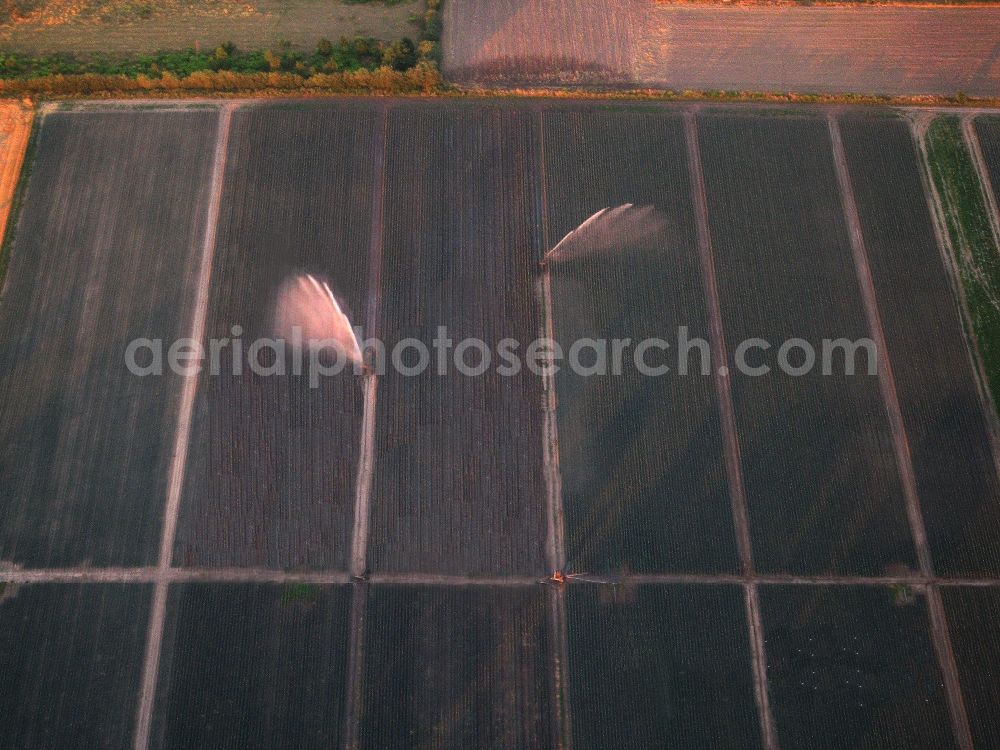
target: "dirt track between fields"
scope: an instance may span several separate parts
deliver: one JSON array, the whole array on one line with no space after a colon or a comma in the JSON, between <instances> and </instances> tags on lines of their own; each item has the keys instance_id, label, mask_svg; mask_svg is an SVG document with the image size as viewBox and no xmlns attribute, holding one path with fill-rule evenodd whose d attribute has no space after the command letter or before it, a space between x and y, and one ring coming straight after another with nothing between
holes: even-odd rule
<instances>
[{"instance_id":1,"label":"dirt track between fields","mask_svg":"<svg viewBox=\"0 0 1000 750\"><path fill-rule=\"evenodd\" d=\"M641 85L682 90L741 90L808 93L921 94L997 96L1000 92L1000 8L812 7L721 7L714 5L659 5L647 0L453 0L446 7L444 71L450 77L460 82L498 84L559 83Z\"/></svg>"}]
</instances>

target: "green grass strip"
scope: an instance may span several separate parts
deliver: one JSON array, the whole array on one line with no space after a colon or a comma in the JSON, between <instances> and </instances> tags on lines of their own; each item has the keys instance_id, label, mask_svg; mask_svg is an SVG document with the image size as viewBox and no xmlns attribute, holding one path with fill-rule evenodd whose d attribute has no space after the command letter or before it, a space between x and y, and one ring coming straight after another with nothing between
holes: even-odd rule
<instances>
[{"instance_id":1,"label":"green grass strip","mask_svg":"<svg viewBox=\"0 0 1000 750\"><path fill-rule=\"evenodd\" d=\"M935 119L928 129L925 140L932 176L940 198L966 299L973 329L994 403L1000 405L1000 253L993 235L982 185L963 137L961 122L957 116L943 116Z\"/></svg>"}]
</instances>

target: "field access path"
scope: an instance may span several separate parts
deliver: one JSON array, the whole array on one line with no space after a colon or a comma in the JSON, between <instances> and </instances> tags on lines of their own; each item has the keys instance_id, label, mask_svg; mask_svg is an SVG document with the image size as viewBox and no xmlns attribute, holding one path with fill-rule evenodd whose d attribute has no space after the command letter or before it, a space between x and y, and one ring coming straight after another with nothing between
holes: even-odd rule
<instances>
[{"instance_id":1,"label":"field access path","mask_svg":"<svg viewBox=\"0 0 1000 750\"><path fill-rule=\"evenodd\" d=\"M988 747L997 736L991 655L1000 653L1000 486L994 420L976 379L977 350L966 338L953 261L923 160L920 111L539 101L87 102L43 107L0 314L0 667L15 678L0 688L0 744L174 747L293 743L304 746L607 746L810 747L820 743ZM271 299L288 275L305 271L329 281L366 337L431 340L443 325L453 338L575 340L688 336L704 339L710 367L684 376L648 378L629 366L617 377L586 377L565 367L544 376L337 374L312 387L305 375L128 376L121 357L136 337L210 339L269 336ZM869 375L749 375L729 366L742 343L757 336L770 341L872 338L880 365ZM546 251L598 210L629 203L654 206L663 220L648 237L623 238L615 253L538 266ZM982 172L998 169L992 140L977 154Z\"/></svg>"}]
</instances>

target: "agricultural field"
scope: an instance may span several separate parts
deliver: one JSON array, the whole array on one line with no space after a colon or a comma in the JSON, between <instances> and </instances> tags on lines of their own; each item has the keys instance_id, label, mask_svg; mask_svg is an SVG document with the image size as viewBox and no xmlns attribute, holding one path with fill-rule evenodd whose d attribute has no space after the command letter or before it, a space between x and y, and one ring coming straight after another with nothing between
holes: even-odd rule
<instances>
[{"instance_id":1,"label":"agricultural field","mask_svg":"<svg viewBox=\"0 0 1000 750\"><path fill-rule=\"evenodd\" d=\"M990 177L990 184L994 197L1000 196L1000 117L992 116L976 118L975 126Z\"/></svg>"},{"instance_id":2,"label":"agricultural field","mask_svg":"<svg viewBox=\"0 0 1000 750\"><path fill-rule=\"evenodd\" d=\"M742 591L736 586L643 586L622 590L611 597L595 588L572 587L568 596L568 622L571 705L574 717L573 738L577 746L594 748L672 746L708 748L761 748L761 734L754 698L751 659Z\"/></svg>"},{"instance_id":3,"label":"agricultural field","mask_svg":"<svg viewBox=\"0 0 1000 750\"><path fill-rule=\"evenodd\" d=\"M343 701L347 670L346 650L329 646L347 641L350 592L343 586L228 584L186 584L172 588L153 730L153 745L160 747L231 747L292 745L305 748L337 746L343 733Z\"/></svg>"},{"instance_id":4,"label":"agricultural field","mask_svg":"<svg viewBox=\"0 0 1000 750\"><path fill-rule=\"evenodd\" d=\"M929 546L936 569L951 574L997 574L1000 570L1000 511L994 499L1000 497L988 419L984 415L963 334L927 207L916 152L909 130L903 121L859 117L842 121L844 145L854 185L889 354L913 460L916 488L927 525ZM892 161L878 156L888 152L898 155Z\"/></svg>"},{"instance_id":5,"label":"agricultural field","mask_svg":"<svg viewBox=\"0 0 1000 750\"><path fill-rule=\"evenodd\" d=\"M738 566L714 379L701 373L698 356L694 356L691 377L649 378L639 373L630 358L620 377L585 377L565 367L556 376L562 497L566 520L566 554L570 569L592 572L735 571ZM580 339L649 338L686 326L691 338L708 338L708 318L696 243L683 118L651 113L552 111L544 114L547 244L554 244L599 208L630 202L661 206L665 226L653 237L636 239L613 256L598 256L553 268L551 283L555 338L566 352ZM635 137L622 139L623 127Z\"/></svg>"},{"instance_id":6,"label":"agricultural field","mask_svg":"<svg viewBox=\"0 0 1000 750\"><path fill-rule=\"evenodd\" d=\"M402 0L398 2L343 2L339 0L67 0L13 0L3 4L0 16L0 46L4 51L36 55L55 53L147 53L194 48L210 50L227 41L245 49L276 48L284 40L299 48L311 49L321 37L335 41L342 36L394 40L408 36L416 39L420 32L410 18L423 10L422 0Z\"/></svg>"},{"instance_id":7,"label":"agricultural field","mask_svg":"<svg viewBox=\"0 0 1000 750\"><path fill-rule=\"evenodd\" d=\"M3 237L12 208L31 129L33 114L31 107L21 103L7 102L0 105L0 238ZM4 261L0 258L0 279L5 269Z\"/></svg>"},{"instance_id":8,"label":"agricultural field","mask_svg":"<svg viewBox=\"0 0 1000 750\"><path fill-rule=\"evenodd\" d=\"M442 325L455 342L472 337L486 342L494 352L501 338L529 342L540 329L534 301L534 275L541 252L535 214L536 132L530 112L497 107L442 108L418 105L394 107L389 117L380 335L389 351L408 337L431 343ZM379 385L381 403L395 405L377 412L375 450L380 462L372 489L372 539L371 570L539 575L544 573L545 495L542 467L541 381L526 370L513 377L500 377L494 365L479 377L441 376L436 363L414 378L392 368ZM476 366L483 360L472 350L465 360ZM414 365L413 351L403 365Z\"/></svg>"},{"instance_id":9,"label":"agricultural field","mask_svg":"<svg viewBox=\"0 0 1000 750\"><path fill-rule=\"evenodd\" d=\"M761 598L774 719L784 747L958 747L949 728L948 704L933 645L929 636L927 608L922 596L904 603L894 591L878 587L799 587L777 586L763 589Z\"/></svg>"},{"instance_id":10,"label":"agricultural field","mask_svg":"<svg viewBox=\"0 0 1000 750\"><path fill-rule=\"evenodd\" d=\"M956 162L941 133L969 145L969 127L914 110L509 100L345 100L84 102L45 105L37 111L6 244L11 258L0 301L0 571L0 746L169 747L293 744L304 747L909 747L989 747L996 742L1000 506L996 421L959 252L953 245L954 199L979 191L981 221L995 221L974 161ZM430 348L429 369L413 375L415 347L394 362L362 342L364 365L335 373L269 371L297 349L274 341L293 318L333 335L381 341L388 353L409 338ZM126 368L131 343L189 339L221 349L219 370L141 375ZM497 372L501 341L527 345L544 335L565 349L557 370ZM841 350L823 374L782 342L866 341L850 375ZM620 372L587 373L595 354L571 355L576 342L630 339ZM463 374L452 362L458 342L478 338L495 357L480 374ZM993 119L973 123L987 168L997 168ZM644 363L671 368L650 374L635 357L636 342L656 340ZM443 325L452 344L443 368L431 343Z\"/></svg>"},{"instance_id":11,"label":"agricultural field","mask_svg":"<svg viewBox=\"0 0 1000 750\"><path fill-rule=\"evenodd\" d=\"M194 409L185 488L175 550L175 558L189 565L234 565L282 568L345 568L350 554L359 441L363 411L361 378L348 371L312 385L307 372L275 378L249 371L245 362L239 374L233 374L234 355L231 348L221 357L222 375L206 379ZM377 106L359 104L355 106L264 106L243 108L232 114L207 311L206 337L220 339L241 338L249 342L270 336L274 301L282 285L299 272L327 279L356 324L370 330L367 314L375 154L383 145L374 135L382 114ZM258 360L273 365L276 355L265 351ZM341 168L356 159L357 168Z\"/></svg>"},{"instance_id":12,"label":"agricultural field","mask_svg":"<svg viewBox=\"0 0 1000 750\"><path fill-rule=\"evenodd\" d=\"M459 82L507 85L540 84L608 84L690 90L743 90L775 92L885 94L1000 95L1000 63L995 50L1000 8L814 7L756 6L724 7L718 4L659 3L634 0L451 0L445 5L444 74Z\"/></svg>"},{"instance_id":13,"label":"agricultural field","mask_svg":"<svg viewBox=\"0 0 1000 750\"><path fill-rule=\"evenodd\" d=\"M1000 697L1000 685L994 675L982 670L978 665L998 663L1000 636L997 625L1000 621L1000 596L995 588L976 590L952 587L944 589L943 593L955 656L958 665L972 737L977 747L991 747L1000 743L1000 725L996 722L995 708Z\"/></svg>"},{"instance_id":14,"label":"agricultural field","mask_svg":"<svg viewBox=\"0 0 1000 750\"><path fill-rule=\"evenodd\" d=\"M890 566L911 567L915 559L887 420L877 384L860 355L857 375L823 374L817 369L803 376L780 372L763 377L739 373L732 375L732 394L756 565L763 571L874 574ZM699 139L706 183L707 209L717 265L722 318L729 351L754 337L770 342L799 338L810 341L864 338L868 332L840 200L826 120L814 117L753 118L715 113L699 120Z\"/></svg>"},{"instance_id":15,"label":"agricultural field","mask_svg":"<svg viewBox=\"0 0 1000 750\"><path fill-rule=\"evenodd\" d=\"M191 312L176 301L191 298L196 280L195 254L204 230L204 209L216 112L208 109L173 113L111 111L50 115L37 135L37 150L17 227L2 302L0 369L4 373L0 404L4 417L0 426L0 559L34 567L85 565L143 565L155 562L175 428L179 379L169 374L156 378L133 377L124 366L124 350L136 337L174 339L181 336Z\"/></svg>"},{"instance_id":16,"label":"agricultural field","mask_svg":"<svg viewBox=\"0 0 1000 750\"><path fill-rule=\"evenodd\" d=\"M0 594L0 665L5 676L0 691L0 705L5 720L0 725L0 744L6 747L127 747L131 739L134 702L142 672L142 655L151 587L144 585L41 584L21 587L8 583Z\"/></svg>"},{"instance_id":17,"label":"agricultural field","mask_svg":"<svg viewBox=\"0 0 1000 750\"><path fill-rule=\"evenodd\" d=\"M553 687L545 591L538 587L440 587L376 586L371 590L366 613L364 684L359 718L358 747L377 749L389 747L550 747L555 744L551 707Z\"/></svg>"}]
</instances>

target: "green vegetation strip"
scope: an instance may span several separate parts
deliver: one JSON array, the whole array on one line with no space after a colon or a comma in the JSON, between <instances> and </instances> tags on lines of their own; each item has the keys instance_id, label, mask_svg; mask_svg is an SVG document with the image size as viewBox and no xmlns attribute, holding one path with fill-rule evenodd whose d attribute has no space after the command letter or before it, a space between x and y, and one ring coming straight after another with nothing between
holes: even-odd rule
<instances>
[{"instance_id":1,"label":"green vegetation strip","mask_svg":"<svg viewBox=\"0 0 1000 750\"><path fill-rule=\"evenodd\" d=\"M275 72L281 71L303 75L365 69L373 70L383 65L399 70L406 70L418 63L418 48L411 40L405 39L389 44L362 38L351 39L343 38L336 43L322 39L310 54L294 50L285 42L276 50L241 50L226 42L210 52L191 50L158 53L154 55L83 55L57 54L41 57L22 56L12 53L0 53L0 76L4 79L29 79L57 75L112 75L157 77L166 74L182 77L201 71L230 71L240 73ZM427 58L434 56L434 42L427 41L425 49Z\"/></svg>"},{"instance_id":2,"label":"green vegetation strip","mask_svg":"<svg viewBox=\"0 0 1000 750\"><path fill-rule=\"evenodd\" d=\"M959 117L943 116L934 120L928 129L925 140L932 176L941 201L948 232L955 255L975 336L994 403L1000 405L1000 253L992 233L988 211L981 183L964 139Z\"/></svg>"}]
</instances>

